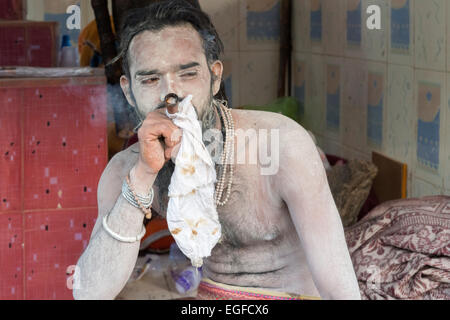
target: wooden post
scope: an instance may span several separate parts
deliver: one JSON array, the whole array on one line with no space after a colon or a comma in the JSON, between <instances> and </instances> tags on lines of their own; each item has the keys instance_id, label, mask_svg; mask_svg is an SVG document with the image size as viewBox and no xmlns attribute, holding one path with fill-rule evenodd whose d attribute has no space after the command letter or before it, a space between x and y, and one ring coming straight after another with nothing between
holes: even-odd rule
<instances>
[{"instance_id":1,"label":"wooden post","mask_svg":"<svg viewBox=\"0 0 450 320\"><path fill-rule=\"evenodd\" d=\"M278 90L278 97L282 97L286 95L286 92L290 97L291 93L291 63L292 41L291 31L292 23L292 0L281 0L280 29L280 58L279 67ZM286 86L286 76L288 77Z\"/></svg>"},{"instance_id":2,"label":"wooden post","mask_svg":"<svg viewBox=\"0 0 450 320\"><path fill-rule=\"evenodd\" d=\"M91 0L91 5L94 12L98 30L100 41L100 45L102 56L105 66L105 73L109 84L118 84L121 74L120 63L116 63L112 65L108 65L109 62L117 56L117 52L115 44L116 39L111 26L110 15L108 9L108 5L107 0Z\"/></svg>"},{"instance_id":3,"label":"wooden post","mask_svg":"<svg viewBox=\"0 0 450 320\"><path fill-rule=\"evenodd\" d=\"M107 0L91 0L91 5L94 11L98 31L100 40L100 46L103 60L105 67L105 73L107 80L107 101L114 115L115 131L118 139L128 139L132 134L133 123L130 118L130 108L126 99L120 87L120 77L122 74L121 60L111 64L108 63L117 56L116 37L112 29L110 15Z\"/></svg>"}]
</instances>

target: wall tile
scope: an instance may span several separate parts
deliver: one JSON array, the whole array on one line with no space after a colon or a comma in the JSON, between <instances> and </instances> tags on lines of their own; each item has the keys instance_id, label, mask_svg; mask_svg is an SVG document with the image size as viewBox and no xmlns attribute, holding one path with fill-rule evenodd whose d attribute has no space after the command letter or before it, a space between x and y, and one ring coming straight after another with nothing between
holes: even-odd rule
<instances>
[{"instance_id":1,"label":"wall tile","mask_svg":"<svg viewBox=\"0 0 450 320\"><path fill-rule=\"evenodd\" d=\"M224 45L225 53L239 50L239 36L240 24L244 22L239 20L239 12L240 8L239 4L239 0L228 0L216 1L200 0L199 2L202 10L208 13Z\"/></svg>"},{"instance_id":2,"label":"wall tile","mask_svg":"<svg viewBox=\"0 0 450 320\"><path fill-rule=\"evenodd\" d=\"M25 278L27 290L26 295L26 299L72 299L72 291L67 288L68 273L68 267L76 264L83 251L87 247L97 216L97 209L81 209L79 210L67 210L47 212L35 212L31 214L26 214L25 221Z\"/></svg>"},{"instance_id":3,"label":"wall tile","mask_svg":"<svg viewBox=\"0 0 450 320\"><path fill-rule=\"evenodd\" d=\"M367 87L368 88L367 95L367 117L366 121L367 131L366 129L367 138L366 142L369 148L381 152L384 148L386 137L386 123L387 117L386 115L388 87L388 79L387 64L372 62L368 62Z\"/></svg>"},{"instance_id":4,"label":"wall tile","mask_svg":"<svg viewBox=\"0 0 450 320\"><path fill-rule=\"evenodd\" d=\"M306 106L311 103L310 100L310 75L309 70L312 68L311 63L311 54L303 53L295 53L293 58L292 67L292 96L296 98L299 102L300 106L298 114L301 124L307 127L311 126L311 121L309 120L314 113L306 113Z\"/></svg>"},{"instance_id":5,"label":"wall tile","mask_svg":"<svg viewBox=\"0 0 450 320\"><path fill-rule=\"evenodd\" d=\"M446 56L447 54L446 61L446 70L449 71L450 71L450 22L449 24L450 18L450 3L446 2Z\"/></svg>"},{"instance_id":6,"label":"wall tile","mask_svg":"<svg viewBox=\"0 0 450 320\"><path fill-rule=\"evenodd\" d=\"M443 169L444 159L443 144L446 142L444 130L444 125L446 113L445 102L447 101L446 92L446 73L441 73L428 71L416 70L415 79L415 91L416 100L415 106L417 113L415 120L417 127L417 133L414 137L415 143L414 163L416 176L437 186L443 186Z\"/></svg>"},{"instance_id":7,"label":"wall tile","mask_svg":"<svg viewBox=\"0 0 450 320\"><path fill-rule=\"evenodd\" d=\"M394 65L390 64L388 67L388 83L386 117L386 133L384 149L385 153L390 156L399 161L411 164L414 156L415 132L417 113L414 107L415 96L414 95L414 73L412 67Z\"/></svg>"},{"instance_id":8,"label":"wall tile","mask_svg":"<svg viewBox=\"0 0 450 320\"><path fill-rule=\"evenodd\" d=\"M341 153L341 157L348 160L356 159L361 160L371 161L371 153L367 152L366 153L360 152L360 151L353 148L342 145L341 148L342 148Z\"/></svg>"},{"instance_id":9,"label":"wall tile","mask_svg":"<svg viewBox=\"0 0 450 320\"><path fill-rule=\"evenodd\" d=\"M390 29L390 25L388 17L389 7L388 0L362 0L363 15L362 24L362 45L365 58L367 59L384 62L387 61L388 55L388 42ZM381 10L381 30L368 30L366 23L369 16L366 12L369 5L378 5Z\"/></svg>"},{"instance_id":10,"label":"wall tile","mask_svg":"<svg viewBox=\"0 0 450 320\"><path fill-rule=\"evenodd\" d=\"M323 53L331 55L344 56L345 32L346 25L345 20L345 7L343 1L329 0L322 0L323 16L323 39Z\"/></svg>"},{"instance_id":11,"label":"wall tile","mask_svg":"<svg viewBox=\"0 0 450 320\"><path fill-rule=\"evenodd\" d=\"M23 285L23 250L22 245L23 241L22 234L22 213L18 212L10 212L6 213L0 213L0 225L2 228L0 234L0 268L1 272L0 281L0 300L19 300L23 299L24 290Z\"/></svg>"},{"instance_id":12,"label":"wall tile","mask_svg":"<svg viewBox=\"0 0 450 320\"><path fill-rule=\"evenodd\" d=\"M446 22L445 1L443 0L424 1L416 0L415 5L415 66L419 68L432 69L439 71L445 70L446 63L445 32L442 31L446 29Z\"/></svg>"},{"instance_id":13,"label":"wall tile","mask_svg":"<svg viewBox=\"0 0 450 320\"><path fill-rule=\"evenodd\" d=\"M279 51L255 51L251 52L240 52L240 105L263 105L271 102L276 99L277 95L278 67L279 55Z\"/></svg>"},{"instance_id":14,"label":"wall tile","mask_svg":"<svg viewBox=\"0 0 450 320\"><path fill-rule=\"evenodd\" d=\"M412 66L414 62L414 0L390 0L389 17L390 25L389 29L388 46L389 50L388 57L389 62L403 65Z\"/></svg>"},{"instance_id":15,"label":"wall tile","mask_svg":"<svg viewBox=\"0 0 450 320\"><path fill-rule=\"evenodd\" d=\"M414 175L412 181L413 179L412 192L411 197L420 197L432 195L439 195L443 194L444 190L441 186L437 186L430 183L415 176Z\"/></svg>"},{"instance_id":16,"label":"wall tile","mask_svg":"<svg viewBox=\"0 0 450 320\"><path fill-rule=\"evenodd\" d=\"M346 0L345 17L346 26L345 30L345 56L348 57L372 60L383 62L387 61L387 47L389 26L388 11L388 4L387 0ZM381 10L381 30L369 30L367 27L367 20L369 16L367 12L368 5L378 5Z\"/></svg>"},{"instance_id":17,"label":"wall tile","mask_svg":"<svg viewBox=\"0 0 450 320\"><path fill-rule=\"evenodd\" d=\"M324 137L322 135L317 133L313 131L311 131L314 135L316 139L316 145L320 147L323 151L324 141Z\"/></svg>"},{"instance_id":18,"label":"wall tile","mask_svg":"<svg viewBox=\"0 0 450 320\"><path fill-rule=\"evenodd\" d=\"M323 4L324 0L310 0L310 20L309 18L310 24L310 33L311 49L313 53L321 53L323 49L322 50L322 45L324 42L324 6Z\"/></svg>"},{"instance_id":19,"label":"wall tile","mask_svg":"<svg viewBox=\"0 0 450 320\"><path fill-rule=\"evenodd\" d=\"M341 142L342 126L342 119L343 91L344 85L343 81L344 69L344 58L326 57L325 60L325 76L324 74L325 84L324 96L325 102L325 125L326 131L325 135Z\"/></svg>"},{"instance_id":20,"label":"wall tile","mask_svg":"<svg viewBox=\"0 0 450 320\"><path fill-rule=\"evenodd\" d=\"M322 144L323 148L322 148L325 153L329 155L335 155L333 156L343 157L343 148L339 141L335 140L331 138L326 137L323 141Z\"/></svg>"},{"instance_id":21,"label":"wall tile","mask_svg":"<svg viewBox=\"0 0 450 320\"><path fill-rule=\"evenodd\" d=\"M311 59L310 67L308 70L308 76L307 76L309 88L309 98L307 98L307 103L305 107L306 122L311 130L322 135L325 135L325 122L326 118L325 97L326 69L324 56L312 54Z\"/></svg>"},{"instance_id":22,"label":"wall tile","mask_svg":"<svg viewBox=\"0 0 450 320\"><path fill-rule=\"evenodd\" d=\"M364 11L362 0L346 0L344 6L345 4L345 11L344 16L345 26L344 30L345 36L344 38L345 42L345 56L348 57L359 58L363 58L363 40L362 33L365 26L365 22L363 18L365 16Z\"/></svg>"},{"instance_id":23,"label":"wall tile","mask_svg":"<svg viewBox=\"0 0 450 320\"><path fill-rule=\"evenodd\" d=\"M450 31L450 24L446 22L450 16L450 5L444 0L429 1L411 0L345 0L332 2L327 0L309 0L302 6L311 6L308 27L311 40L311 69L307 78L306 114L305 122L312 123L312 114L322 114L323 132L319 136L324 148L335 154L356 158L369 158L373 149L408 165L407 194L412 195L444 193L450 188L450 99L447 95L450 90L450 74L435 72L450 69ZM366 25L368 15L365 9L372 4L380 6L382 30L369 30ZM342 32L343 50L341 54L337 32ZM433 111L433 103L437 100L439 112ZM428 142L433 142L438 145L424 144L425 136ZM330 79L334 71L338 80ZM440 124L432 124L437 118ZM333 18L327 15L333 11ZM333 114L333 108L340 111ZM430 120L423 122L418 119Z\"/></svg>"},{"instance_id":24,"label":"wall tile","mask_svg":"<svg viewBox=\"0 0 450 320\"><path fill-rule=\"evenodd\" d=\"M343 145L359 151L365 153L367 148L366 142L367 130L367 107L366 109L368 88L367 81L367 63L361 60L345 59L343 67L342 106L341 136Z\"/></svg>"},{"instance_id":25,"label":"wall tile","mask_svg":"<svg viewBox=\"0 0 450 320\"><path fill-rule=\"evenodd\" d=\"M104 109L106 96L104 86L69 86L64 88L56 87L28 88L24 90L24 108L25 112L24 127L24 175L24 205L25 210L53 208L71 208L91 206L97 206L96 191L99 178L107 162L107 150L105 150L106 136L105 126L106 122L106 113Z\"/></svg>"},{"instance_id":26,"label":"wall tile","mask_svg":"<svg viewBox=\"0 0 450 320\"><path fill-rule=\"evenodd\" d=\"M239 26L240 40L240 51L263 50L279 50L280 30L280 16L281 0L240 0L240 22Z\"/></svg>"},{"instance_id":27,"label":"wall tile","mask_svg":"<svg viewBox=\"0 0 450 320\"><path fill-rule=\"evenodd\" d=\"M450 190L450 93L450 73L447 73L446 78L447 76L447 96L446 103L442 103L442 108L446 110L445 121L443 124L444 130L444 134L441 145L442 146L443 158L444 180L444 187Z\"/></svg>"},{"instance_id":28,"label":"wall tile","mask_svg":"<svg viewBox=\"0 0 450 320\"><path fill-rule=\"evenodd\" d=\"M20 89L12 88L0 88L0 212L21 210L21 158L22 154L21 149L21 102L22 97Z\"/></svg>"},{"instance_id":29,"label":"wall tile","mask_svg":"<svg viewBox=\"0 0 450 320\"><path fill-rule=\"evenodd\" d=\"M293 45L293 51L311 52L310 28L311 22L311 16L310 1L300 0L293 0L293 22L292 20L293 28L292 33Z\"/></svg>"},{"instance_id":30,"label":"wall tile","mask_svg":"<svg viewBox=\"0 0 450 320\"><path fill-rule=\"evenodd\" d=\"M229 106L234 108L240 106L239 95L239 80L240 76L239 71L240 64L239 63L239 52L230 52L224 56L223 61L224 69L222 78L225 84L225 90L228 98Z\"/></svg>"},{"instance_id":31,"label":"wall tile","mask_svg":"<svg viewBox=\"0 0 450 320\"><path fill-rule=\"evenodd\" d=\"M413 175L413 169L408 163L407 165L407 176L406 195L407 198L411 197L412 193L412 187L413 181L412 183Z\"/></svg>"}]
</instances>

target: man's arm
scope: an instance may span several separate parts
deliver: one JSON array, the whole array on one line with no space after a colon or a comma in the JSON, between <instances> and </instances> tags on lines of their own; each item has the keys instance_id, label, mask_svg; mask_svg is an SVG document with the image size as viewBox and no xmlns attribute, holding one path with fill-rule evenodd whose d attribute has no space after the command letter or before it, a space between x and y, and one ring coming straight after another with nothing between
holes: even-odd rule
<instances>
[{"instance_id":1,"label":"man's arm","mask_svg":"<svg viewBox=\"0 0 450 320\"><path fill-rule=\"evenodd\" d=\"M360 292L353 266L345 239L343 225L329 187L325 171L322 162L315 146L307 131L297 124L290 123L285 130L280 131L280 168L278 174L274 177L282 198L286 203L304 249L312 276L322 298L327 299L361 299Z\"/></svg>"},{"instance_id":2,"label":"man's arm","mask_svg":"<svg viewBox=\"0 0 450 320\"><path fill-rule=\"evenodd\" d=\"M169 161L176 156L181 139L180 130L165 113L165 110L157 110L147 114L138 132L139 143L135 145L140 149L132 153L133 146L115 156L109 163L100 180L98 190L98 205L99 215L88 246L78 262L74 277L75 282L73 294L75 299L113 299L118 295L128 280L133 270L139 252L140 242L126 243L114 239L102 226L103 217L108 214L107 223L110 229L115 233L123 237L135 237L140 234L143 228L144 213L140 210L131 205L121 194L121 187L124 179L129 173L131 184L138 195L146 195L153 186L159 171ZM159 191L155 190L153 194L157 195ZM153 203L158 202L156 196Z\"/></svg>"},{"instance_id":3,"label":"man's arm","mask_svg":"<svg viewBox=\"0 0 450 320\"><path fill-rule=\"evenodd\" d=\"M129 162L129 153L124 152L115 156L109 163L103 173L98 186L98 217L88 246L80 258L77 264L73 294L75 299L114 299L124 287L132 272L136 262L139 250L140 242L130 243L121 242L111 237L102 226L103 217L110 212L107 222L109 228L119 235L127 237L139 235L143 227L144 214L138 209L129 204L127 200L121 195L121 186L126 174L131 171L130 179L139 194L145 194L153 184L156 176L147 176L136 167L132 167L134 161Z\"/></svg>"}]
</instances>

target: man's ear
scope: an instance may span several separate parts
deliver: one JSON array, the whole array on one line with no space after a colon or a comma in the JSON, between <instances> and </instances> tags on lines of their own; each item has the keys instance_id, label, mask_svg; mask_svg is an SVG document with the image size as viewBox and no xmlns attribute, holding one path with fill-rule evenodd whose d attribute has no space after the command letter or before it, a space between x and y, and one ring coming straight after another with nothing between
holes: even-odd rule
<instances>
[{"instance_id":1,"label":"man's ear","mask_svg":"<svg viewBox=\"0 0 450 320\"><path fill-rule=\"evenodd\" d=\"M124 75L122 75L120 79L120 85L128 102L131 106L136 107L135 102L134 104L134 99L132 99L131 94L130 82L126 76Z\"/></svg>"},{"instance_id":2,"label":"man's ear","mask_svg":"<svg viewBox=\"0 0 450 320\"><path fill-rule=\"evenodd\" d=\"M216 78L216 79L213 84L213 94L214 96L219 92L222 79L223 69L223 65L221 61L219 60L217 60L212 64L211 69L212 73L213 73Z\"/></svg>"}]
</instances>

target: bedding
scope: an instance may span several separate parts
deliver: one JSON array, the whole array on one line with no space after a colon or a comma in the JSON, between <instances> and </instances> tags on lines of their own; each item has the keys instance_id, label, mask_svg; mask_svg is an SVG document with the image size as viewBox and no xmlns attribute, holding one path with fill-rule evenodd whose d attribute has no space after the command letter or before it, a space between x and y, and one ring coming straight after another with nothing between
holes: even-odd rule
<instances>
[{"instance_id":1,"label":"bedding","mask_svg":"<svg viewBox=\"0 0 450 320\"><path fill-rule=\"evenodd\" d=\"M375 208L365 217L354 225L345 229L346 239L360 288L362 298L367 300L390 299L450 299L450 196L429 196L427 197L395 200L382 203Z\"/></svg>"},{"instance_id":2,"label":"bedding","mask_svg":"<svg viewBox=\"0 0 450 320\"><path fill-rule=\"evenodd\" d=\"M377 174L377 167L369 161L352 159L341 164L332 166L326 173L330 189L342 220L343 226L346 227L355 223L360 215L360 211L367 200L372 187L373 181Z\"/></svg>"}]
</instances>

